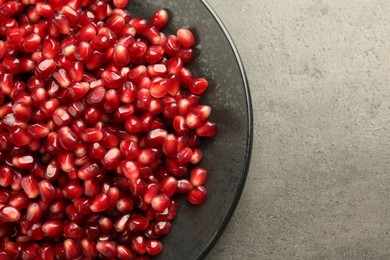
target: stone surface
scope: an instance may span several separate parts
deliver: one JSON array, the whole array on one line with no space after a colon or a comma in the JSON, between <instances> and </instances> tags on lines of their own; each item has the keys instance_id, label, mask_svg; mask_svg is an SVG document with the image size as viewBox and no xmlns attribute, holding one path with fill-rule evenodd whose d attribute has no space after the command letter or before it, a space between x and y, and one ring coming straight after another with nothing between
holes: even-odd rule
<instances>
[{"instance_id":1,"label":"stone surface","mask_svg":"<svg viewBox=\"0 0 390 260\"><path fill-rule=\"evenodd\" d=\"M268 1L248 0L208 0L228 28L241 54L248 75L253 99L255 135L251 167L246 186L236 211L225 233L206 259L390 259L390 100L390 2L378 0L279 0Z\"/></svg>"}]
</instances>

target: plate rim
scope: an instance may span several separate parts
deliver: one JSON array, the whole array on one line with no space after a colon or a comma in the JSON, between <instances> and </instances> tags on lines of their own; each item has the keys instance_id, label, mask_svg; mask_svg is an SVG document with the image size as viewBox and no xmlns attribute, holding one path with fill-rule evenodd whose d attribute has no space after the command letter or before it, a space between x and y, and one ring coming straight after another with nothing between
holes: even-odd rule
<instances>
[{"instance_id":1,"label":"plate rim","mask_svg":"<svg viewBox=\"0 0 390 260\"><path fill-rule=\"evenodd\" d=\"M234 213L242 194L246 181L249 171L252 153L253 139L253 113L252 102L249 85L247 77L243 63L237 48L229 32L219 16L218 15L207 1L208 0L200 0L217 23L223 32L233 52L239 67L240 72L243 82L245 94L246 107L247 113L247 145L245 155L245 161L243 169L243 173L241 176L236 194L234 196L233 201L228 210L228 212L222 221L220 226L207 245L205 249L197 259L204 259L210 252L222 235L230 221Z\"/></svg>"}]
</instances>

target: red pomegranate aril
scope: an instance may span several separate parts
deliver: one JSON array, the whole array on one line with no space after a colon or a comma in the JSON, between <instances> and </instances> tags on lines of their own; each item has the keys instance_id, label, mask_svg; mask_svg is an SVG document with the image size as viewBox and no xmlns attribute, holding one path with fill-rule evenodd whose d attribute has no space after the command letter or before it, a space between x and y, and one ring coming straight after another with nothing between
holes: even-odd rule
<instances>
[{"instance_id":1,"label":"red pomegranate aril","mask_svg":"<svg viewBox=\"0 0 390 260\"><path fill-rule=\"evenodd\" d=\"M157 195L152 199L151 204L152 208L158 212L162 212L168 208L171 202L168 196L164 195Z\"/></svg>"},{"instance_id":2,"label":"red pomegranate aril","mask_svg":"<svg viewBox=\"0 0 390 260\"><path fill-rule=\"evenodd\" d=\"M169 197L172 197L176 192L178 184L178 182L175 178L171 176L164 179L159 183L160 192L163 193Z\"/></svg>"},{"instance_id":3,"label":"red pomegranate aril","mask_svg":"<svg viewBox=\"0 0 390 260\"><path fill-rule=\"evenodd\" d=\"M32 223L36 223L42 216L43 211L42 210L39 205L40 204L33 202L35 203L30 203L30 204L27 209L26 215L26 219L30 222Z\"/></svg>"},{"instance_id":4,"label":"red pomegranate aril","mask_svg":"<svg viewBox=\"0 0 390 260\"><path fill-rule=\"evenodd\" d=\"M28 154L23 154L25 155L18 155L13 157L12 159L12 163L14 167L21 169L27 170L31 170L33 167L35 163L35 159L32 155Z\"/></svg>"},{"instance_id":5,"label":"red pomegranate aril","mask_svg":"<svg viewBox=\"0 0 390 260\"><path fill-rule=\"evenodd\" d=\"M214 122L208 121L201 126L196 129L196 134L201 137L212 137L216 135L218 131L217 125Z\"/></svg>"},{"instance_id":6,"label":"red pomegranate aril","mask_svg":"<svg viewBox=\"0 0 390 260\"><path fill-rule=\"evenodd\" d=\"M66 150L67 151L73 151L76 147L79 141L77 136L69 127L65 126L63 127L61 127L58 131L58 141L62 148Z\"/></svg>"},{"instance_id":7,"label":"red pomegranate aril","mask_svg":"<svg viewBox=\"0 0 390 260\"><path fill-rule=\"evenodd\" d=\"M195 42L194 37L191 31L187 29L182 28L177 31L177 36L181 45L186 48L192 47L193 46Z\"/></svg>"},{"instance_id":8,"label":"red pomegranate aril","mask_svg":"<svg viewBox=\"0 0 390 260\"><path fill-rule=\"evenodd\" d=\"M42 226L42 230L46 236L55 238L60 236L63 232L63 221L61 220L48 220L50 221L46 221Z\"/></svg>"},{"instance_id":9,"label":"red pomegranate aril","mask_svg":"<svg viewBox=\"0 0 390 260\"><path fill-rule=\"evenodd\" d=\"M142 33L147 27L148 25L148 21L146 19L140 18L135 18L129 21L130 25L132 25L135 29L137 33L138 34Z\"/></svg>"},{"instance_id":10,"label":"red pomegranate aril","mask_svg":"<svg viewBox=\"0 0 390 260\"><path fill-rule=\"evenodd\" d=\"M48 18L54 14L54 11L51 5L48 3L47 3L40 2L36 4L35 10L38 15Z\"/></svg>"},{"instance_id":11,"label":"red pomegranate aril","mask_svg":"<svg viewBox=\"0 0 390 260\"><path fill-rule=\"evenodd\" d=\"M134 252L140 255L144 255L146 251L146 241L144 237L139 235L139 236L134 237L131 242L131 246Z\"/></svg>"},{"instance_id":12,"label":"red pomegranate aril","mask_svg":"<svg viewBox=\"0 0 390 260\"><path fill-rule=\"evenodd\" d=\"M178 135L183 135L187 133L188 133L189 130L186 124L186 119L182 116L175 116L173 122L173 127L175 131ZM191 121L190 121L191 123L193 122Z\"/></svg>"},{"instance_id":13,"label":"red pomegranate aril","mask_svg":"<svg viewBox=\"0 0 390 260\"><path fill-rule=\"evenodd\" d=\"M153 224L153 229L152 229L154 234L158 236L166 235L166 234L170 232L171 228L171 224L170 222L166 220L161 220L163 221L158 221Z\"/></svg>"},{"instance_id":14,"label":"red pomegranate aril","mask_svg":"<svg viewBox=\"0 0 390 260\"><path fill-rule=\"evenodd\" d=\"M11 206L5 206L0 209L0 220L4 222L16 222L20 219L21 215L21 213L15 208Z\"/></svg>"},{"instance_id":15,"label":"red pomegranate aril","mask_svg":"<svg viewBox=\"0 0 390 260\"><path fill-rule=\"evenodd\" d=\"M192 149L192 155L190 161L191 164L197 164L201 161L203 157L203 153L202 152L199 148L194 148L196 149Z\"/></svg>"},{"instance_id":16,"label":"red pomegranate aril","mask_svg":"<svg viewBox=\"0 0 390 260\"><path fill-rule=\"evenodd\" d=\"M102 140L103 138L103 133L101 130L94 128L86 128L80 135L80 139L84 142L90 143L94 142L98 142Z\"/></svg>"},{"instance_id":17,"label":"red pomegranate aril","mask_svg":"<svg viewBox=\"0 0 390 260\"><path fill-rule=\"evenodd\" d=\"M127 225L127 229L132 232L140 231L144 230L149 226L149 222L147 218L143 216L137 215L135 215L128 220Z\"/></svg>"},{"instance_id":18,"label":"red pomegranate aril","mask_svg":"<svg viewBox=\"0 0 390 260\"><path fill-rule=\"evenodd\" d=\"M39 184L39 189L40 195L42 200L47 202L53 200L56 196L56 191L53 185L47 180L42 180Z\"/></svg>"},{"instance_id":19,"label":"red pomegranate aril","mask_svg":"<svg viewBox=\"0 0 390 260\"><path fill-rule=\"evenodd\" d=\"M60 152L57 156L57 158L58 164L62 171L68 173L72 170L74 166L73 161L73 154L69 152Z\"/></svg>"},{"instance_id":20,"label":"red pomegranate aril","mask_svg":"<svg viewBox=\"0 0 390 260\"><path fill-rule=\"evenodd\" d=\"M104 156L101 162L104 168L109 170L115 168L119 162L121 155L120 150L117 148L110 148Z\"/></svg>"},{"instance_id":21,"label":"red pomegranate aril","mask_svg":"<svg viewBox=\"0 0 390 260\"><path fill-rule=\"evenodd\" d=\"M39 194L39 187L37 181L32 176L28 175L26 176L24 176L21 181L21 185L23 189L27 196L31 199L36 198Z\"/></svg>"},{"instance_id":22,"label":"red pomegranate aril","mask_svg":"<svg viewBox=\"0 0 390 260\"><path fill-rule=\"evenodd\" d=\"M191 148L187 147L185 147L177 153L176 158L175 158L177 163L180 165L187 164L190 160L192 156L192 152Z\"/></svg>"},{"instance_id":23,"label":"red pomegranate aril","mask_svg":"<svg viewBox=\"0 0 390 260\"><path fill-rule=\"evenodd\" d=\"M94 180L88 180L84 182L84 194L89 197L93 197L99 193L100 191L100 187L98 183Z\"/></svg>"},{"instance_id":24,"label":"red pomegranate aril","mask_svg":"<svg viewBox=\"0 0 390 260\"><path fill-rule=\"evenodd\" d=\"M201 204L206 200L207 195L207 191L205 187L203 186L199 186L197 187L196 187L188 193L188 194L187 198L189 202L196 205Z\"/></svg>"},{"instance_id":25,"label":"red pomegranate aril","mask_svg":"<svg viewBox=\"0 0 390 260\"><path fill-rule=\"evenodd\" d=\"M84 232L82 228L80 226L73 222L69 222L71 223L65 224L64 229L64 235L69 238L78 239L79 239L83 236Z\"/></svg>"},{"instance_id":26,"label":"red pomegranate aril","mask_svg":"<svg viewBox=\"0 0 390 260\"><path fill-rule=\"evenodd\" d=\"M126 227L126 225L131 216L130 214L127 214L119 216L115 223L115 230L118 232L124 232Z\"/></svg>"},{"instance_id":27,"label":"red pomegranate aril","mask_svg":"<svg viewBox=\"0 0 390 260\"><path fill-rule=\"evenodd\" d=\"M116 73L112 71L104 71L101 76L102 76L102 79L105 86L109 88L113 88L116 89L121 87L123 83L123 80L121 76Z\"/></svg>"},{"instance_id":28,"label":"red pomegranate aril","mask_svg":"<svg viewBox=\"0 0 390 260\"><path fill-rule=\"evenodd\" d=\"M51 20L52 24L58 29L61 34L67 34L70 32L70 28L69 23L67 18L64 14L58 13L57 12Z\"/></svg>"},{"instance_id":29,"label":"red pomegranate aril","mask_svg":"<svg viewBox=\"0 0 390 260\"><path fill-rule=\"evenodd\" d=\"M31 137L29 133L25 130L19 127L15 126L9 130L9 141L13 144L17 146L23 146L28 145L31 141Z\"/></svg>"},{"instance_id":30,"label":"red pomegranate aril","mask_svg":"<svg viewBox=\"0 0 390 260\"><path fill-rule=\"evenodd\" d=\"M159 30L165 26L167 24L168 20L168 13L166 10L162 9L153 14L151 20L151 25L155 27L158 31Z\"/></svg>"},{"instance_id":31,"label":"red pomegranate aril","mask_svg":"<svg viewBox=\"0 0 390 260\"><path fill-rule=\"evenodd\" d=\"M81 42L76 49L74 56L77 60L81 61L85 61L89 59L92 54L93 50L92 46L90 43L86 42Z\"/></svg>"},{"instance_id":32,"label":"red pomegranate aril","mask_svg":"<svg viewBox=\"0 0 390 260\"><path fill-rule=\"evenodd\" d=\"M150 240L145 243L145 247L146 251L148 254L153 256L158 254L162 251L163 247L162 243L160 241L153 239L151 240Z\"/></svg>"},{"instance_id":33,"label":"red pomegranate aril","mask_svg":"<svg viewBox=\"0 0 390 260\"><path fill-rule=\"evenodd\" d=\"M153 44L157 45L160 44L161 40L160 34L159 34L158 30L154 27L147 26L143 31L142 33L145 38L150 42Z\"/></svg>"},{"instance_id":34,"label":"red pomegranate aril","mask_svg":"<svg viewBox=\"0 0 390 260\"><path fill-rule=\"evenodd\" d=\"M26 52L30 52L31 53L35 51L40 47L41 43L41 37L37 34L31 34L24 38L23 38L21 43L24 51Z\"/></svg>"},{"instance_id":35,"label":"red pomegranate aril","mask_svg":"<svg viewBox=\"0 0 390 260\"><path fill-rule=\"evenodd\" d=\"M80 30L76 36L79 41L82 41L87 42L91 41L93 37L97 34L95 26L91 23L89 23L80 28Z\"/></svg>"},{"instance_id":36,"label":"red pomegranate aril","mask_svg":"<svg viewBox=\"0 0 390 260\"><path fill-rule=\"evenodd\" d=\"M99 253L103 256L108 258L113 259L117 256L117 251L115 242L111 241L101 241L96 244L96 248Z\"/></svg>"},{"instance_id":37,"label":"red pomegranate aril","mask_svg":"<svg viewBox=\"0 0 390 260\"><path fill-rule=\"evenodd\" d=\"M52 74L55 70L56 69L56 65L53 59L47 59L42 61L36 66L35 71L35 73L38 77L42 78L46 78Z\"/></svg>"},{"instance_id":38,"label":"red pomegranate aril","mask_svg":"<svg viewBox=\"0 0 390 260\"><path fill-rule=\"evenodd\" d=\"M13 168L9 167L11 166L1 165L0 168L0 186L5 187L10 186L13 180Z\"/></svg>"},{"instance_id":39,"label":"red pomegranate aril","mask_svg":"<svg viewBox=\"0 0 390 260\"><path fill-rule=\"evenodd\" d=\"M147 50L145 54L144 53L144 58L148 63L153 64L154 64L160 61L163 57L164 53L164 49L159 45L151 45Z\"/></svg>"},{"instance_id":40,"label":"red pomegranate aril","mask_svg":"<svg viewBox=\"0 0 390 260\"><path fill-rule=\"evenodd\" d=\"M98 252L97 252L95 244L90 240L86 238L85 238L81 240L80 244L82 251L87 258L90 259L95 259L97 256L98 258Z\"/></svg>"},{"instance_id":41,"label":"red pomegranate aril","mask_svg":"<svg viewBox=\"0 0 390 260\"><path fill-rule=\"evenodd\" d=\"M104 211L108 209L110 205L109 197L105 194L103 193L101 193L97 195L93 201L92 206L91 204L90 209L94 212L100 212Z\"/></svg>"},{"instance_id":42,"label":"red pomegranate aril","mask_svg":"<svg viewBox=\"0 0 390 260\"><path fill-rule=\"evenodd\" d=\"M77 243L72 239L69 238L64 241L63 245L66 258L67 259L71 260L72 259L76 259L80 257L81 253L81 251Z\"/></svg>"},{"instance_id":43,"label":"red pomegranate aril","mask_svg":"<svg viewBox=\"0 0 390 260\"><path fill-rule=\"evenodd\" d=\"M130 248L130 247L122 245L118 245L117 247L118 257L119 259L126 260L132 260L136 259L136 255L135 254Z\"/></svg>"},{"instance_id":44,"label":"red pomegranate aril","mask_svg":"<svg viewBox=\"0 0 390 260\"><path fill-rule=\"evenodd\" d=\"M75 199L81 197L84 192L83 188L77 180L71 180L62 188L62 192L64 197L70 199Z\"/></svg>"}]
</instances>

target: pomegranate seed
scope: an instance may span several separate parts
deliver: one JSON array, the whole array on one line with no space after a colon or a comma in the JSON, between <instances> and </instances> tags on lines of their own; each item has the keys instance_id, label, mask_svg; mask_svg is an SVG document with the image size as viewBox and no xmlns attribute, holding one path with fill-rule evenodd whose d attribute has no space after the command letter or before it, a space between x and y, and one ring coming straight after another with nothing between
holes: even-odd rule
<instances>
[{"instance_id":1,"label":"pomegranate seed","mask_svg":"<svg viewBox=\"0 0 390 260\"><path fill-rule=\"evenodd\" d=\"M171 227L171 223L170 222L166 220L161 220L163 221L159 221L153 224L153 233L158 236L166 235L170 231Z\"/></svg>"},{"instance_id":2,"label":"pomegranate seed","mask_svg":"<svg viewBox=\"0 0 390 260\"><path fill-rule=\"evenodd\" d=\"M177 32L177 36L181 45L186 48L192 47L193 46L195 42L194 37L191 31L187 29L179 29Z\"/></svg>"},{"instance_id":3,"label":"pomegranate seed","mask_svg":"<svg viewBox=\"0 0 390 260\"><path fill-rule=\"evenodd\" d=\"M134 252L140 255L141 255L145 254L146 250L146 242L144 237L139 235L135 237L131 240L131 246Z\"/></svg>"},{"instance_id":4,"label":"pomegranate seed","mask_svg":"<svg viewBox=\"0 0 390 260\"><path fill-rule=\"evenodd\" d=\"M72 239L69 238L64 241L63 245L66 258L67 259L77 259L79 256L80 258L81 253L80 249L77 243Z\"/></svg>"},{"instance_id":5,"label":"pomegranate seed","mask_svg":"<svg viewBox=\"0 0 390 260\"><path fill-rule=\"evenodd\" d=\"M23 146L27 145L31 142L31 138L30 134L26 131L16 126L13 126L9 131L9 141L15 145L18 146Z\"/></svg>"},{"instance_id":6,"label":"pomegranate seed","mask_svg":"<svg viewBox=\"0 0 390 260\"><path fill-rule=\"evenodd\" d=\"M81 197L84 192L84 191L80 184L77 180L73 180L68 182L67 183L63 188L62 192L64 197L71 199L75 199Z\"/></svg>"},{"instance_id":7,"label":"pomegranate seed","mask_svg":"<svg viewBox=\"0 0 390 260\"><path fill-rule=\"evenodd\" d=\"M64 226L64 235L69 238L78 239L80 239L83 235L84 231L83 230L80 226L73 222L70 222Z\"/></svg>"},{"instance_id":8,"label":"pomegranate seed","mask_svg":"<svg viewBox=\"0 0 390 260\"><path fill-rule=\"evenodd\" d=\"M151 45L147 50L144 56L145 59L148 63L153 64L158 63L162 58L164 54L164 49L159 45Z\"/></svg>"},{"instance_id":9,"label":"pomegranate seed","mask_svg":"<svg viewBox=\"0 0 390 260\"><path fill-rule=\"evenodd\" d=\"M11 206L5 206L0 209L0 220L4 222L15 222L19 220L21 216L20 212L15 208Z\"/></svg>"},{"instance_id":10,"label":"pomegranate seed","mask_svg":"<svg viewBox=\"0 0 390 260\"><path fill-rule=\"evenodd\" d=\"M151 19L151 25L152 25L158 30L159 30L165 26L167 24L168 20L168 13L166 10L162 9L154 13Z\"/></svg>"},{"instance_id":11,"label":"pomegranate seed","mask_svg":"<svg viewBox=\"0 0 390 260\"><path fill-rule=\"evenodd\" d=\"M119 162L121 154L119 149L117 148L110 148L104 156L102 160L102 164L104 167L104 168L109 170L115 168L116 166Z\"/></svg>"},{"instance_id":12,"label":"pomegranate seed","mask_svg":"<svg viewBox=\"0 0 390 260\"><path fill-rule=\"evenodd\" d=\"M127 260L131 260L136 259L136 255L134 253L129 247L123 245L119 245L117 246L118 258L120 259Z\"/></svg>"},{"instance_id":13,"label":"pomegranate seed","mask_svg":"<svg viewBox=\"0 0 390 260\"><path fill-rule=\"evenodd\" d=\"M198 148L196 148L192 150L192 155L190 161L191 164L198 164L202 159L203 155L202 151Z\"/></svg>"},{"instance_id":14,"label":"pomegranate seed","mask_svg":"<svg viewBox=\"0 0 390 260\"><path fill-rule=\"evenodd\" d=\"M199 187L195 187L192 191L191 190L188 194L187 198L189 202L196 205L201 204L205 201L207 195L207 191L205 187L201 186L197 186Z\"/></svg>"},{"instance_id":15,"label":"pomegranate seed","mask_svg":"<svg viewBox=\"0 0 390 260\"><path fill-rule=\"evenodd\" d=\"M44 201L49 201L53 200L56 196L56 191L53 185L47 180L42 180L39 184L39 190L41 198Z\"/></svg>"},{"instance_id":16,"label":"pomegranate seed","mask_svg":"<svg viewBox=\"0 0 390 260\"><path fill-rule=\"evenodd\" d=\"M108 209L110 205L109 202L110 202L108 197L106 194L102 193L98 195L97 195L94 200L90 208L94 212L100 212L104 211Z\"/></svg>"},{"instance_id":17,"label":"pomegranate seed","mask_svg":"<svg viewBox=\"0 0 390 260\"><path fill-rule=\"evenodd\" d=\"M93 242L86 238L82 239L80 244L81 246L81 248L86 258L87 257L89 259L96 259L94 258L98 257L98 252L97 252L95 244Z\"/></svg>"},{"instance_id":18,"label":"pomegranate seed","mask_svg":"<svg viewBox=\"0 0 390 260\"><path fill-rule=\"evenodd\" d=\"M120 8L125 8L127 6L128 2L128 0L114 0L113 2L115 7Z\"/></svg>"},{"instance_id":19,"label":"pomegranate seed","mask_svg":"<svg viewBox=\"0 0 390 260\"><path fill-rule=\"evenodd\" d=\"M12 158L12 163L14 167L21 169L27 170L31 170L33 167L35 163L35 158L31 155L26 154L24 155L18 155Z\"/></svg>"},{"instance_id":20,"label":"pomegranate seed","mask_svg":"<svg viewBox=\"0 0 390 260\"><path fill-rule=\"evenodd\" d=\"M191 178L190 180L192 185L196 187L201 186L205 183L208 173L206 170L200 167L195 167L191 172Z\"/></svg>"},{"instance_id":21,"label":"pomegranate seed","mask_svg":"<svg viewBox=\"0 0 390 260\"><path fill-rule=\"evenodd\" d=\"M150 255L156 255L160 253L162 251L163 247L161 242L157 240L153 239L146 242L146 252Z\"/></svg>"},{"instance_id":22,"label":"pomegranate seed","mask_svg":"<svg viewBox=\"0 0 390 260\"><path fill-rule=\"evenodd\" d=\"M54 11L51 5L48 3L38 2L35 7L35 11L36 11L38 15L48 18L52 16L54 13Z\"/></svg>"},{"instance_id":23,"label":"pomegranate seed","mask_svg":"<svg viewBox=\"0 0 390 260\"><path fill-rule=\"evenodd\" d=\"M32 176L28 175L29 176L24 176L21 181L21 185L23 189L27 196L31 199L36 198L39 194L39 187L37 182Z\"/></svg>"},{"instance_id":24,"label":"pomegranate seed","mask_svg":"<svg viewBox=\"0 0 390 260\"><path fill-rule=\"evenodd\" d=\"M42 231L44 232L45 236L54 237L59 237L63 232L63 221L59 220L49 220L42 225Z\"/></svg>"},{"instance_id":25,"label":"pomegranate seed","mask_svg":"<svg viewBox=\"0 0 390 260\"><path fill-rule=\"evenodd\" d=\"M178 181L173 177L168 177L164 179L159 183L159 185L160 191L165 194L169 197L173 196L176 192L178 184Z\"/></svg>"},{"instance_id":26,"label":"pomegranate seed","mask_svg":"<svg viewBox=\"0 0 390 260\"><path fill-rule=\"evenodd\" d=\"M24 51L27 52L33 52L35 51L40 47L41 43L41 37L37 34L30 34L30 35L24 38L23 38L21 43Z\"/></svg>"},{"instance_id":27,"label":"pomegranate seed","mask_svg":"<svg viewBox=\"0 0 390 260\"><path fill-rule=\"evenodd\" d=\"M198 136L205 137L212 137L216 135L218 130L217 127L217 126L214 122L208 121L206 123L196 129L196 133Z\"/></svg>"},{"instance_id":28,"label":"pomegranate seed","mask_svg":"<svg viewBox=\"0 0 390 260\"><path fill-rule=\"evenodd\" d=\"M171 202L168 196L164 195L157 195L152 199L151 204L152 208L158 212L162 212L168 208Z\"/></svg>"},{"instance_id":29,"label":"pomegranate seed","mask_svg":"<svg viewBox=\"0 0 390 260\"><path fill-rule=\"evenodd\" d=\"M117 251L115 242L111 241L101 241L96 244L96 248L99 253L104 256L111 259L115 258L117 255Z\"/></svg>"}]
</instances>

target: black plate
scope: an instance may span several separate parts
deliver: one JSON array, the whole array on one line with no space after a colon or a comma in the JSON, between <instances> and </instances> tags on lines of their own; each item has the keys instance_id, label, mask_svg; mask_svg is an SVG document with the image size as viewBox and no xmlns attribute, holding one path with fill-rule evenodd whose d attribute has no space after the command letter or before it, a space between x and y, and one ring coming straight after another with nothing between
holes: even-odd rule
<instances>
[{"instance_id":1,"label":"black plate","mask_svg":"<svg viewBox=\"0 0 390 260\"><path fill-rule=\"evenodd\" d=\"M210 172L206 185L210 195L202 206L193 206L186 202L185 198L179 199L179 208L170 233L163 240L164 247L163 252L155 259L201 259L205 257L222 233L233 213L243 189L248 170L251 155L253 131L252 112L249 90L244 70L237 51L225 28L215 13L205 1L195 0L136 0L131 2L129 9L135 17L149 17L157 10L164 8L170 12L170 21L168 25L163 31L167 33L174 33L181 27L190 28L195 34L197 41L196 53L198 57L189 65L195 76L208 78L210 85L203 102L212 106L212 118L218 123L219 133L217 137L203 142L202 146L204 154L204 160L200 164Z\"/></svg>"}]
</instances>

